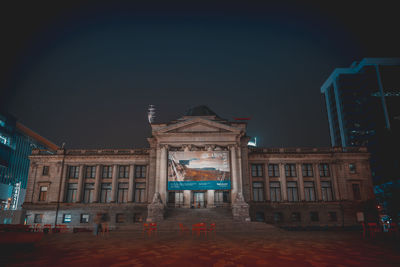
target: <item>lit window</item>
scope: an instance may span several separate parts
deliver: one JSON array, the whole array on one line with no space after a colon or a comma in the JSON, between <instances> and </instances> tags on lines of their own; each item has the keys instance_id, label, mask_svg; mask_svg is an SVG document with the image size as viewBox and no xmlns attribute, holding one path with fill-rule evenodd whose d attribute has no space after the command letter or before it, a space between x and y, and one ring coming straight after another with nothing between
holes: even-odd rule
<instances>
[{"instance_id":1,"label":"lit window","mask_svg":"<svg viewBox=\"0 0 400 267\"><path fill-rule=\"evenodd\" d=\"M34 217L34 223L42 223L43 218L43 214L35 214Z\"/></svg>"},{"instance_id":2,"label":"lit window","mask_svg":"<svg viewBox=\"0 0 400 267\"><path fill-rule=\"evenodd\" d=\"M95 178L96 172L96 166L86 166L85 178Z\"/></svg>"},{"instance_id":3,"label":"lit window","mask_svg":"<svg viewBox=\"0 0 400 267\"><path fill-rule=\"evenodd\" d=\"M39 201L46 201L48 187L46 186L40 186L39 195Z\"/></svg>"},{"instance_id":4,"label":"lit window","mask_svg":"<svg viewBox=\"0 0 400 267\"><path fill-rule=\"evenodd\" d=\"M80 224L81 223L89 223L89 216L90 218L89 214L81 214Z\"/></svg>"},{"instance_id":5,"label":"lit window","mask_svg":"<svg viewBox=\"0 0 400 267\"><path fill-rule=\"evenodd\" d=\"M112 178L112 174L113 168L112 166L103 166L102 169L102 178Z\"/></svg>"},{"instance_id":6,"label":"lit window","mask_svg":"<svg viewBox=\"0 0 400 267\"><path fill-rule=\"evenodd\" d=\"M71 214L64 214L63 217L63 223L67 223L71 222L72 216Z\"/></svg>"},{"instance_id":7,"label":"lit window","mask_svg":"<svg viewBox=\"0 0 400 267\"><path fill-rule=\"evenodd\" d=\"M319 169L320 177L329 177L330 175L329 169L329 165L326 163L322 163L320 164L319 165Z\"/></svg>"},{"instance_id":8,"label":"lit window","mask_svg":"<svg viewBox=\"0 0 400 267\"><path fill-rule=\"evenodd\" d=\"M350 163L349 165L349 169L350 173L354 173L352 174L356 173L356 165L354 163Z\"/></svg>"}]
</instances>

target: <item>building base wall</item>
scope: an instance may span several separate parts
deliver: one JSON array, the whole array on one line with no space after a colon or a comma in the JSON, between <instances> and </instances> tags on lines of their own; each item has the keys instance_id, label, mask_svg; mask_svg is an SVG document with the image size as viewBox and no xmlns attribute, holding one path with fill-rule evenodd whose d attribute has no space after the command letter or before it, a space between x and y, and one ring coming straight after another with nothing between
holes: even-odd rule
<instances>
[{"instance_id":1,"label":"building base wall","mask_svg":"<svg viewBox=\"0 0 400 267\"><path fill-rule=\"evenodd\" d=\"M311 203L258 203L252 202L250 205L250 216L252 221L262 221L284 227L296 226L301 227L310 227L315 226L326 227L339 227L360 226L360 222L357 221L357 212L361 212L363 211L361 203L347 202L335 202L323 203L319 202Z\"/></svg>"},{"instance_id":2,"label":"building base wall","mask_svg":"<svg viewBox=\"0 0 400 267\"><path fill-rule=\"evenodd\" d=\"M114 204L101 204L97 203L85 204L63 204L59 207L57 219L57 224L64 224L71 228L89 228L93 227L95 217L97 213L108 214L109 221L108 221L110 229L114 229L120 226L130 225L134 223L138 223L146 221L147 215L147 204L136 204L131 203L121 204L122 203ZM56 213L56 204L52 205L33 205L25 204L27 221L27 224L42 224L40 225L49 224L54 225ZM89 222L82 222L82 214L89 214ZM71 215L71 221L69 222L64 221L65 215ZM36 215L42 215L41 222L35 221Z\"/></svg>"}]
</instances>

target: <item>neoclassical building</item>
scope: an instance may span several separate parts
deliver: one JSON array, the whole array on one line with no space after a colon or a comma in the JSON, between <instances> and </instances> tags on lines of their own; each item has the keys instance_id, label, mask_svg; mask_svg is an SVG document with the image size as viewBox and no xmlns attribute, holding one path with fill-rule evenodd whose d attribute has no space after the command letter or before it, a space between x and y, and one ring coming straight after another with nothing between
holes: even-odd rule
<instances>
[{"instance_id":1,"label":"neoclassical building","mask_svg":"<svg viewBox=\"0 0 400 267\"><path fill-rule=\"evenodd\" d=\"M95 214L99 212L107 212L110 216L110 227L144 221L161 221L166 218L165 210L177 208L214 209L232 209L233 219L245 221L255 220L284 225L353 225L357 223L357 213L362 211L362 203L373 198L371 174L369 166L369 153L363 148L256 148L247 146L250 138L246 135L247 122L223 120L206 106L199 106L188 111L185 116L169 123L152 124L152 136L148 138L149 148L133 149L122 149L76 150L60 149L53 155L41 150L34 150L32 154L25 204L27 223L56 224L68 224L75 227L84 227L91 224Z\"/></svg>"}]
</instances>

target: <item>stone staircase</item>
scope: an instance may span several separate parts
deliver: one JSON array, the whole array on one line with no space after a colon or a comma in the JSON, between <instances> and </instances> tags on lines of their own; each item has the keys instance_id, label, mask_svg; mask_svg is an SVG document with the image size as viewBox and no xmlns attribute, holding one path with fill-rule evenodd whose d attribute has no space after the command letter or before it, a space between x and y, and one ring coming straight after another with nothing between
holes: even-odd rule
<instances>
[{"instance_id":1,"label":"stone staircase","mask_svg":"<svg viewBox=\"0 0 400 267\"><path fill-rule=\"evenodd\" d=\"M203 222L208 225L211 223L216 223L216 228L218 232L243 232L266 231L276 229L276 227L262 222L249 222L235 221L233 218L231 208L210 208L198 209L176 208L167 208L164 220L157 223L158 232L175 232L179 231L179 222L191 230L193 224ZM118 227L117 231L142 231L143 224L136 224Z\"/></svg>"}]
</instances>

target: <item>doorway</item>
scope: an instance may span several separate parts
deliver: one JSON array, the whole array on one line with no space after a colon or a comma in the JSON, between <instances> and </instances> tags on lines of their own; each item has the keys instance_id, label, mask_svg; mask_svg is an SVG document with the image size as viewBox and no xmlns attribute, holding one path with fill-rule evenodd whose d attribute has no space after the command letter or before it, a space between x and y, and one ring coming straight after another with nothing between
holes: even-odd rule
<instances>
[{"instance_id":1,"label":"doorway","mask_svg":"<svg viewBox=\"0 0 400 267\"><path fill-rule=\"evenodd\" d=\"M206 206L205 196L205 192L197 192L195 191L193 192L192 207L197 208L205 208Z\"/></svg>"}]
</instances>

